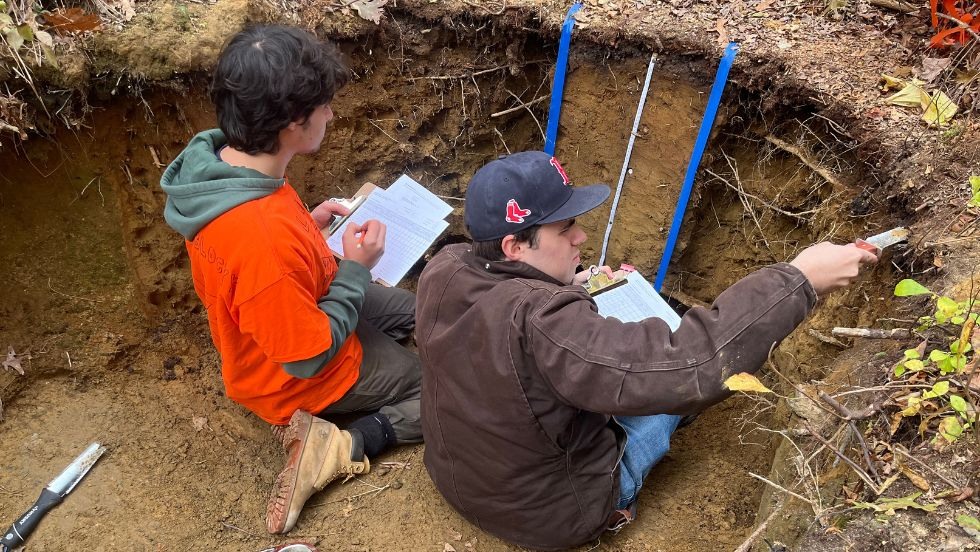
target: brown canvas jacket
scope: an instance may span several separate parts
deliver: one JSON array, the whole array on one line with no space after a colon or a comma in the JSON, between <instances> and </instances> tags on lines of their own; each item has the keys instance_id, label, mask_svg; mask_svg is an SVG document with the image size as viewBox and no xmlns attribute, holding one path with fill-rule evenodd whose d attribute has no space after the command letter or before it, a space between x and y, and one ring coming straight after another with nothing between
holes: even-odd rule
<instances>
[{"instance_id":1,"label":"brown canvas jacket","mask_svg":"<svg viewBox=\"0 0 980 552\"><path fill-rule=\"evenodd\" d=\"M721 382L734 373L758 371L773 346L791 333L813 307L817 298L805 275L788 264L775 264L753 273L722 293L710 308L691 308L675 333L659 318L631 324L601 317L582 286L564 285L523 262L490 262L473 256L467 244L445 247L429 264L420 277L417 306L417 339L423 370L422 422L426 444L424 460L430 476L445 499L467 519L488 532L519 545L539 549L562 549L593 540L601 533L618 497L618 463L626 442L622 432L611 420L612 415L688 414L698 412L730 395Z\"/></svg>"}]
</instances>

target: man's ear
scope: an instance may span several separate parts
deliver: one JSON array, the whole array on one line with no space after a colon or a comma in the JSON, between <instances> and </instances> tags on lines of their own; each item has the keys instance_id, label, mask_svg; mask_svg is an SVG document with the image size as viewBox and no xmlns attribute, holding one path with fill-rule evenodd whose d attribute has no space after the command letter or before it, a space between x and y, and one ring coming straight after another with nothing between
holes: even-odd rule
<instances>
[{"instance_id":1,"label":"man's ear","mask_svg":"<svg viewBox=\"0 0 980 552\"><path fill-rule=\"evenodd\" d=\"M518 241L514 235L510 234L501 239L501 249L506 259L510 261L522 261L524 256L524 252L527 245L526 243Z\"/></svg>"},{"instance_id":2,"label":"man's ear","mask_svg":"<svg viewBox=\"0 0 980 552\"><path fill-rule=\"evenodd\" d=\"M285 127L279 131L278 140L280 147L287 146L301 128L301 124L296 121L291 122Z\"/></svg>"}]
</instances>

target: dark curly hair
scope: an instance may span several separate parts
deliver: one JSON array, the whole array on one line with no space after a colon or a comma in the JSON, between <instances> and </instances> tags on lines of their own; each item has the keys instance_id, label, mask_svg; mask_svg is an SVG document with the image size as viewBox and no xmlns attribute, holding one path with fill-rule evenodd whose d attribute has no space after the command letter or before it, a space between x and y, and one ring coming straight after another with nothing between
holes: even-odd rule
<instances>
[{"instance_id":1,"label":"dark curly hair","mask_svg":"<svg viewBox=\"0 0 980 552\"><path fill-rule=\"evenodd\" d=\"M233 36L221 52L210 89L210 98L216 108L218 123L230 146L249 154L274 153L278 150L278 133L293 121L304 122L317 107L331 102L336 92L348 83L349 71L336 47L301 29L278 25L262 25L246 29Z\"/></svg>"}]
</instances>

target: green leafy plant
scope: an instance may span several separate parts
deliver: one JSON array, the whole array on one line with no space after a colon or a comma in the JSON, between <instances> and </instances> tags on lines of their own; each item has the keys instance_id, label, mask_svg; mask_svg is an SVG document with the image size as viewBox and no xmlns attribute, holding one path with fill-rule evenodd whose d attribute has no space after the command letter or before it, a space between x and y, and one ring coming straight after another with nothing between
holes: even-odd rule
<instances>
[{"instance_id":1,"label":"green leafy plant","mask_svg":"<svg viewBox=\"0 0 980 552\"><path fill-rule=\"evenodd\" d=\"M937 295L924 286L911 279L904 279L897 284L893 295L900 297L923 295L931 295L936 302L935 312L930 316L925 316L918 318L921 324L920 331L936 324L944 324L948 322L957 325L961 325L969 319L976 320L979 313L971 312L972 300L958 302L949 297ZM978 186L980 186L980 178L978 178Z\"/></svg>"},{"instance_id":2,"label":"green leafy plant","mask_svg":"<svg viewBox=\"0 0 980 552\"><path fill-rule=\"evenodd\" d=\"M0 35L6 44L15 55L25 45L37 44L45 56L46 60L53 65L56 65L53 49L54 43L52 35L46 31L40 30L37 23L32 14L17 14L15 10L8 6L4 0L0 0Z\"/></svg>"},{"instance_id":3,"label":"green leafy plant","mask_svg":"<svg viewBox=\"0 0 980 552\"><path fill-rule=\"evenodd\" d=\"M970 338L977 320L977 313L973 312L974 300L957 301L949 297L937 295L924 286L911 279L905 279L897 284L893 294L900 297L930 295L935 302L932 315L919 317L920 332L933 327L940 327L947 332L954 330L958 337L926 351L926 341L918 348L904 351L902 359L894 366L894 375L896 379L904 377L913 378L918 383L931 383L932 387L925 391L912 393L903 398L904 407L901 411L901 417L921 416L920 434L927 430L931 421L938 418L939 422L936 431L936 440L941 439L949 443L955 442L962 434L976 423L977 415L970 403L960 395L950 393L950 378L964 372L969 363L968 356L973 352ZM980 192L980 177L976 185Z\"/></svg>"},{"instance_id":4,"label":"green leafy plant","mask_svg":"<svg viewBox=\"0 0 980 552\"><path fill-rule=\"evenodd\" d=\"M908 371L919 371L925 368L925 363L916 349L910 349L905 351L904 352L904 359L896 365L895 370L894 368L895 377L900 377Z\"/></svg>"},{"instance_id":5,"label":"green leafy plant","mask_svg":"<svg viewBox=\"0 0 980 552\"><path fill-rule=\"evenodd\" d=\"M980 207L980 175L973 175L969 177L969 182L971 189L971 198L968 202L968 206L973 207Z\"/></svg>"}]
</instances>

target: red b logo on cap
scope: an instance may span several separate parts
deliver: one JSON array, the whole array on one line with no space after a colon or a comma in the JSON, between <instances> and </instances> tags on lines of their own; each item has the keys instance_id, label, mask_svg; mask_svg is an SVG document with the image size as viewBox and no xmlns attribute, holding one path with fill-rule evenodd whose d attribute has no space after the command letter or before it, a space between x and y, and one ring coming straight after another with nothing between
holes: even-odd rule
<instances>
[{"instance_id":1,"label":"red b logo on cap","mask_svg":"<svg viewBox=\"0 0 980 552\"><path fill-rule=\"evenodd\" d=\"M531 209L521 209L515 199L511 199L507 202L506 209L506 215L505 220L510 223L520 224L524 222L524 218L531 214Z\"/></svg>"},{"instance_id":2,"label":"red b logo on cap","mask_svg":"<svg viewBox=\"0 0 980 552\"><path fill-rule=\"evenodd\" d=\"M555 157L550 158L550 164L555 167L560 174L563 180L563 184L570 187L571 183L567 175L563 168Z\"/></svg>"}]
</instances>

